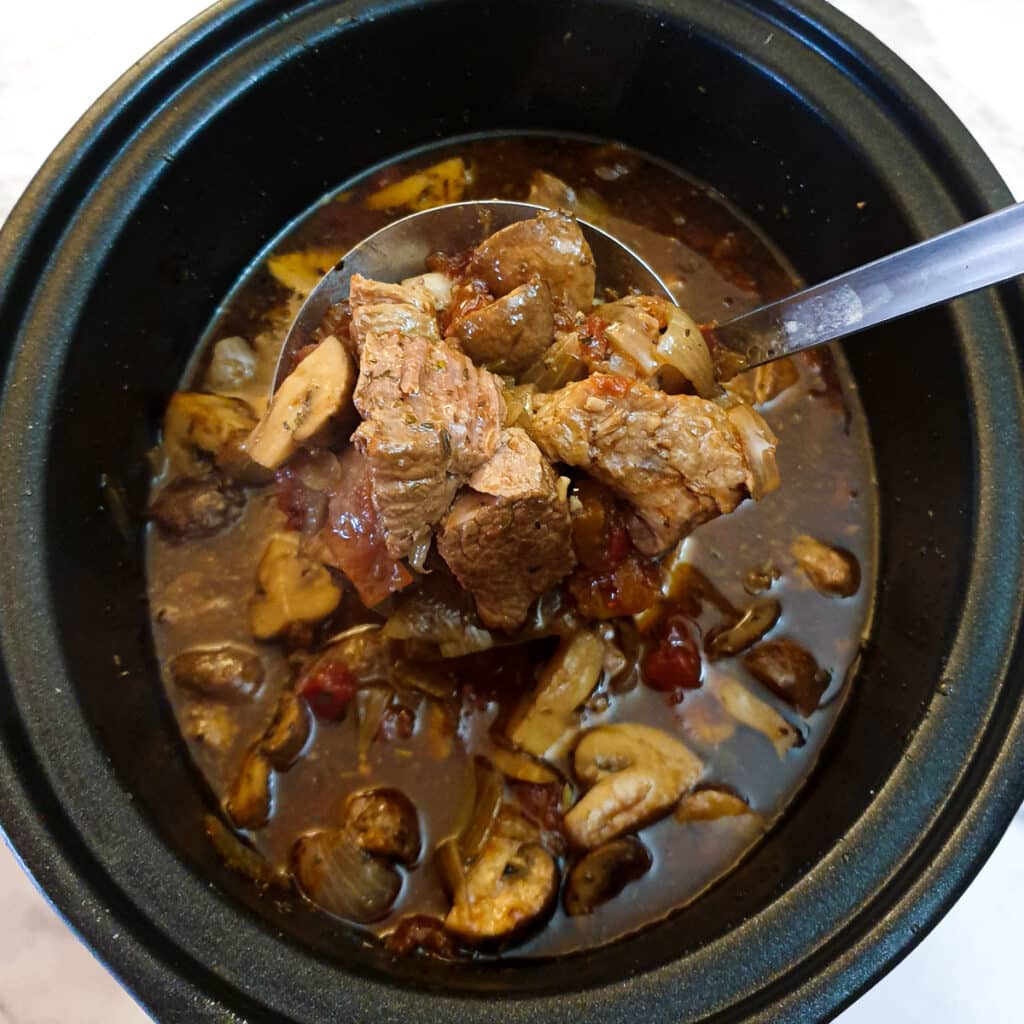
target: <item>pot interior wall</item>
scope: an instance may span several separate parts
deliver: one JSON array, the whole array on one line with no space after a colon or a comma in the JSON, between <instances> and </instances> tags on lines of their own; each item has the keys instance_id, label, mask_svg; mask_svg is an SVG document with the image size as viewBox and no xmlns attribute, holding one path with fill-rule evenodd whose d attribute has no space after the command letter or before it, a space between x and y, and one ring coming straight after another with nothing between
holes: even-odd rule
<instances>
[{"instance_id":1,"label":"pot interior wall","mask_svg":"<svg viewBox=\"0 0 1024 1024\"><path fill-rule=\"evenodd\" d=\"M805 278L813 282L908 243L916 236L909 217L862 153L851 149L842 124L802 100L786 83L705 32L655 17L641 4L590 5L582 22L571 5L531 2L497 7L485 2L407 7L351 31L339 25L255 80L182 142L142 193L112 245L78 324L63 373L47 468L48 546L55 608L66 659L80 701L118 775L168 844L198 872L304 947L371 971L392 969L339 928L287 901L267 901L221 867L197 826L209 800L179 741L158 684L147 624L139 529L122 538L99 489L101 477L123 487L132 510L145 507L146 453L154 441L163 405L218 303L250 259L282 226L334 185L369 164L442 137L498 129L543 129L619 139L664 158L719 189L768 232ZM843 836L896 765L940 675L967 565L973 486L963 374L952 318L934 311L874 332L848 348L873 431L882 500L882 544L876 626L851 700L818 770L784 821L745 863L714 890L663 925L582 959L572 970L573 987L609 981L679 956L767 906ZM456 983L478 991L514 982L520 992L565 989L567 971L558 965L444 968L402 963L395 972L425 985ZM460 38L486 40L486 47L461 47L449 61L456 21ZM942 451L942 473L929 460Z\"/></svg>"}]
</instances>

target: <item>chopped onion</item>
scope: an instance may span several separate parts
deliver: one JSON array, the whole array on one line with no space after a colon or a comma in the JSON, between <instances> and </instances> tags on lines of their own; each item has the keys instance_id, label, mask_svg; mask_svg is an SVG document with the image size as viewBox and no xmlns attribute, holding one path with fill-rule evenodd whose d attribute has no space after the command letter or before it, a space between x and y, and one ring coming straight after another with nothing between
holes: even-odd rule
<instances>
[{"instance_id":1,"label":"chopped onion","mask_svg":"<svg viewBox=\"0 0 1024 1024\"><path fill-rule=\"evenodd\" d=\"M300 837L293 848L292 859L293 870L300 889L307 898L330 913L341 918L365 924L378 920L387 914L401 890L401 875L383 860L360 849L349 831L330 830L317 832Z\"/></svg>"},{"instance_id":2,"label":"chopped onion","mask_svg":"<svg viewBox=\"0 0 1024 1024\"><path fill-rule=\"evenodd\" d=\"M365 764L369 750L376 737L385 712L393 696L392 690L380 687L368 687L359 690L356 695L356 703L358 726L357 751L361 768Z\"/></svg>"},{"instance_id":3,"label":"chopped onion","mask_svg":"<svg viewBox=\"0 0 1024 1024\"><path fill-rule=\"evenodd\" d=\"M504 387L504 394L506 409L505 427L524 426L529 422L533 412L533 398L537 389L535 384L524 384Z\"/></svg>"},{"instance_id":4,"label":"chopped onion","mask_svg":"<svg viewBox=\"0 0 1024 1024\"><path fill-rule=\"evenodd\" d=\"M599 319L609 321L604 333L618 352L633 361L646 378L653 376L664 360L659 358L655 340L658 336L660 326L657 319L641 307L623 300L602 306Z\"/></svg>"},{"instance_id":5,"label":"chopped onion","mask_svg":"<svg viewBox=\"0 0 1024 1024\"><path fill-rule=\"evenodd\" d=\"M437 311L446 310L451 303L453 287L453 281L447 274L434 271L405 279L400 283L404 286L422 287L429 293Z\"/></svg>"},{"instance_id":6,"label":"chopped onion","mask_svg":"<svg viewBox=\"0 0 1024 1024\"><path fill-rule=\"evenodd\" d=\"M555 340L541 355L536 361L519 375L520 382L524 384L534 384L539 391L553 391L573 381L581 379L586 373L579 335L574 331L556 332Z\"/></svg>"},{"instance_id":7,"label":"chopped onion","mask_svg":"<svg viewBox=\"0 0 1024 1024\"><path fill-rule=\"evenodd\" d=\"M678 307L666 302L668 325L657 344L657 354L661 363L672 367L691 383L699 396L706 398L713 397L718 390L710 353L699 328L692 318Z\"/></svg>"},{"instance_id":8,"label":"chopped onion","mask_svg":"<svg viewBox=\"0 0 1024 1024\"><path fill-rule=\"evenodd\" d=\"M416 572L420 574L428 574L429 570L425 569L425 563L430 551L433 538L432 529L425 527L415 533L413 540L413 549L408 558L409 565Z\"/></svg>"},{"instance_id":9,"label":"chopped onion","mask_svg":"<svg viewBox=\"0 0 1024 1024\"><path fill-rule=\"evenodd\" d=\"M464 862L469 863L477 856L489 837L501 808L504 794L504 778L488 760L477 758L474 765L474 798L469 818L458 837L458 846Z\"/></svg>"},{"instance_id":10,"label":"chopped onion","mask_svg":"<svg viewBox=\"0 0 1024 1024\"><path fill-rule=\"evenodd\" d=\"M740 404L727 409L726 413L744 451L752 479L751 497L759 499L779 486L780 477L775 457L777 439L764 419L751 407Z\"/></svg>"}]
</instances>

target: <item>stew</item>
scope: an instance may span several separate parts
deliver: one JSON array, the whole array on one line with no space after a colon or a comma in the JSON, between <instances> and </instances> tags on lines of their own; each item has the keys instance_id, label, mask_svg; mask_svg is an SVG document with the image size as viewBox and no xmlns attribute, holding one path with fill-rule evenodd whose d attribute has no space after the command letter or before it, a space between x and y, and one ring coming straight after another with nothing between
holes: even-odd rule
<instances>
[{"instance_id":1,"label":"stew","mask_svg":"<svg viewBox=\"0 0 1024 1024\"><path fill-rule=\"evenodd\" d=\"M344 185L288 230L239 282L167 406L150 507L148 570L153 632L168 693L186 743L221 805L203 826L225 861L263 888L294 887L320 909L380 937L392 950L444 957L559 954L598 945L652 923L687 903L732 867L772 825L813 766L851 682L870 620L875 568L875 485L868 433L854 383L840 353L823 350L749 371L718 386L712 325L795 288L796 278L766 240L713 190L623 146L525 136L464 142L372 171ZM435 253L417 278L397 283L354 278L349 299L332 309L271 400L270 386L283 337L303 298L348 247L394 218L441 203L480 197L529 198L549 211L496 233L470 252ZM606 293L575 216L616 233L655 266L679 301Z\"/></svg>"}]
</instances>

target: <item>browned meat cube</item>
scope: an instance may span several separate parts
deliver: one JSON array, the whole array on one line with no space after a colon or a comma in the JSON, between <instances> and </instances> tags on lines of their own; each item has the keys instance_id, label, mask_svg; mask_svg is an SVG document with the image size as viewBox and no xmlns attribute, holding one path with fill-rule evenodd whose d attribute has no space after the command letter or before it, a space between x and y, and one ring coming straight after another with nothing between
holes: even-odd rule
<instances>
[{"instance_id":1,"label":"browned meat cube","mask_svg":"<svg viewBox=\"0 0 1024 1024\"><path fill-rule=\"evenodd\" d=\"M350 336L356 352L361 353L367 335L397 333L407 336L416 335L436 341L440 341L434 296L424 285L415 283L395 284L379 282L354 273L351 280L349 301L351 310Z\"/></svg>"},{"instance_id":2,"label":"browned meat cube","mask_svg":"<svg viewBox=\"0 0 1024 1024\"><path fill-rule=\"evenodd\" d=\"M514 223L490 236L474 252L466 271L468 277L481 279L492 294L500 297L527 283L536 275L548 283L556 308L571 316L578 311L589 312L593 303L596 275L593 255L575 219L562 213L545 211L533 219Z\"/></svg>"},{"instance_id":3,"label":"browned meat cube","mask_svg":"<svg viewBox=\"0 0 1024 1024\"><path fill-rule=\"evenodd\" d=\"M504 432L500 450L469 479L470 488L460 495L445 520L438 538L438 550L462 585L473 594L481 621L490 628L514 629L522 624L533 601L563 579L575 565L567 500L554 471L524 431L515 427Z\"/></svg>"},{"instance_id":4,"label":"browned meat cube","mask_svg":"<svg viewBox=\"0 0 1024 1024\"><path fill-rule=\"evenodd\" d=\"M479 309L453 320L446 333L447 338L456 342L474 361L495 371L514 374L530 365L551 343L555 334L551 293L546 283L537 278L514 289L503 297Z\"/></svg>"},{"instance_id":5,"label":"browned meat cube","mask_svg":"<svg viewBox=\"0 0 1024 1024\"><path fill-rule=\"evenodd\" d=\"M505 407L499 380L448 344L420 336L369 333L364 339L354 403L364 420L351 440L365 453L370 472L373 502L384 530L388 554L393 558L405 558L447 511L459 486L497 450Z\"/></svg>"},{"instance_id":6,"label":"browned meat cube","mask_svg":"<svg viewBox=\"0 0 1024 1024\"><path fill-rule=\"evenodd\" d=\"M660 553L701 523L734 509L744 497L772 488L775 439L767 425L747 407L743 406L742 430L729 412L713 402L689 395L668 395L637 382L611 375L597 374L553 393L536 395L529 432L547 458L585 469L632 504L636 517L629 526L635 544L644 554ZM758 438L751 435L752 423L757 426Z\"/></svg>"}]
</instances>

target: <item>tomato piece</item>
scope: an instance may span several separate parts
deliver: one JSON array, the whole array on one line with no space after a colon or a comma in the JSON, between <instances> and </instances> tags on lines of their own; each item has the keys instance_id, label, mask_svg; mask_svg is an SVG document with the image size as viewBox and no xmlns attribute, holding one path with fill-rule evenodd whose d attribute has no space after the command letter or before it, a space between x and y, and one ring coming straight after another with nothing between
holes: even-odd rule
<instances>
[{"instance_id":1,"label":"tomato piece","mask_svg":"<svg viewBox=\"0 0 1024 1024\"><path fill-rule=\"evenodd\" d=\"M572 503L571 526L574 550L581 565L589 571L604 571L608 569L609 540L607 526L612 505L610 493L601 485L589 479L581 479L574 485L573 496L576 500Z\"/></svg>"},{"instance_id":2,"label":"tomato piece","mask_svg":"<svg viewBox=\"0 0 1024 1024\"><path fill-rule=\"evenodd\" d=\"M593 392L597 395L620 398L624 397L632 388L634 382L620 375L595 373L591 375L590 380Z\"/></svg>"},{"instance_id":3,"label":"tomato piece","mask_svg":"<svg viewBox=\"0 0 1024 1024\"><path fill-rule=\"evenodd\" d=\"M299 695L307 701L317 717L332 721L339 721L344 718L348 707L354 697L358 687L357 679L344 663L335 659L328 659L318 663L307 677L301 681L298 690Z\"/></svg>"},{"instance_id":4,"label":"tomato piece","mask_svg":"<svg viewBox=\"0 0 1024 1024\"><path fill-rule=\"evenodd\" d=\"M546 831L559 832L563 829L563 817L561 807L561 786L557 784L529 783L517 780L510 783L510 789L517 800L524 817Z\"/></svg>"},{"instance_id":5,"label":"tomato piece","mask_svg":"<svg viewBox=\"0 0 1024 1024\"><path fill-rule=\"evenodd\" d=\"M341 458L339 484L329 503L327 515L328 522L322 534L333 566L341 570L356 589L364 606L371 608L393 593L409 585L414 580L408 569L388 554L382 529L372 502L368 470L363 456L355 448L349 448Z\"/></svg>"},{"instance_id":6,"label":"tomato piece","mask_svg":"<svg viewBox=\"0 0 1024 1024\"><path fill-rule=\"evenodd\" d=\"M608 558L612 565L617 566L623 562L633 552L633 544L627 527L620 517L616 517L609 530L608 547Z\"/></svg>"},{"instance_id":7,"label":"tomato piece","mask_svg":"<svg viewBox=\"0 0 1024 1024\"><path fill-rule=\"evenodd\" d=\"M702 665L699 649L687 619L677 614L669 617L664 623L658 645L647 653L643 660L641 668L644 681L651 689L672 693L699 687L701 683Z\"/></svg>"}]
</instances>

